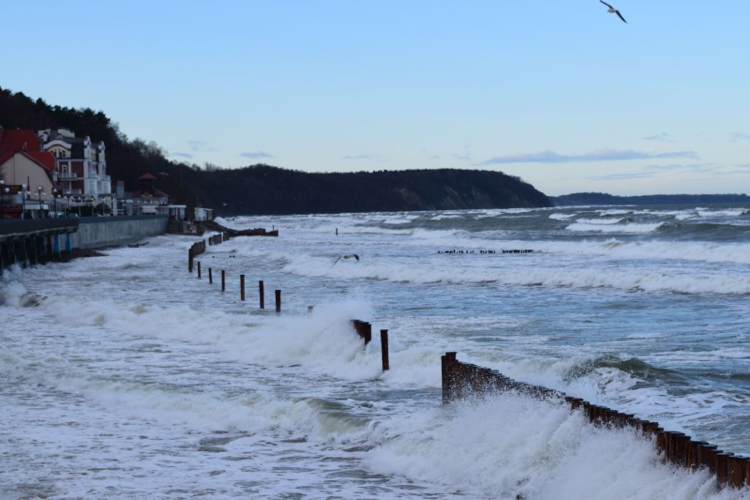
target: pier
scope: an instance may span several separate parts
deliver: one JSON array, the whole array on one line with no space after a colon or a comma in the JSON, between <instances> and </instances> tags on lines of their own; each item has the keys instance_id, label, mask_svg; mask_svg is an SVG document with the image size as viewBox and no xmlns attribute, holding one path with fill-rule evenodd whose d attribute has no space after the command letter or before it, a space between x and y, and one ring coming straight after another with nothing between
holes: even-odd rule
<instances>
[{"instance_id":1,"label":"pier","mask_svg":"<svg viewBox=\"0 0 750 500\"><path fill-rule=\"evenodd\" d=\"M75 218L67 218L65 219L10 220L0 220L0 275L11 266L15 264L25 267L32 265L41 264L58 259L63 251L68 252L72 249L71 235L79 230L79 220Z\"/></svg>"}]
</instances>

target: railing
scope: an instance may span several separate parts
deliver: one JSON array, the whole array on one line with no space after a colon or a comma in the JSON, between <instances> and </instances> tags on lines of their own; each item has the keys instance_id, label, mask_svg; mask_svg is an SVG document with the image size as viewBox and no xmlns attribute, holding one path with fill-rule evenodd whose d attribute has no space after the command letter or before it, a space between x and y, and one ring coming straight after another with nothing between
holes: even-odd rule
<instances>
[{"instance_id":1,"label":"railing","mask_svg":"<svg viewBox=\"0 0 750 500\"><path fill-rule=\"evenodd\" d=\"M49 232L52 233L64 233L77 231L79 226L79 220L74 218L67 219L50 219L28 220L8 220L0 219L0 236L7 236L20 235Z\"/></svg>"}]
</instances>

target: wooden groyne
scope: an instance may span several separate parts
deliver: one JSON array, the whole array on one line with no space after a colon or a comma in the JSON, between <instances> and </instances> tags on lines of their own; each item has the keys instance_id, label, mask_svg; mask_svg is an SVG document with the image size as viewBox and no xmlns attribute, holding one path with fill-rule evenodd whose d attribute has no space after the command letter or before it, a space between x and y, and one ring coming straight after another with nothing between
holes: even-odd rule
<instances>
[{"instance_id":1,"label":"wooden groyne","mask_svg":"<svg viewBox=\"0 0 750 500\"><path fill-rule=\"evenodd\" d=\"M562 392L513 380L494 370L458 361L455 352L448 352L442 358L442 394L444 403L470 397L481 397L509 391L540 399L560 399L568 403L573 410L582 411L590 423L601 427L623 429L627 428L642 436L652 439L665 462L690 470L705 468L716 476L719 487L731 486L737 488L742 488L750 484L750 459L725 452L706 442L695 440L683 433L664 430L659 423L637 418L632 414L625 414L609 408L595 405L582 399L568 396Z\"/></svg>"},{"instance_id":2,"label":"wooden groyne","mask_svg":"<svg viewBox=\"0 0 750 500\"><path fill-rule=\"evenodd\" d=\"M439 250L437 254L496 254L499 253L495 250L459 250L453 249L451 250ZM531 249L514 249L512 250L501 250L501 254L525 254L532 253L535 251Z\"/></svg>"}]
</instances>

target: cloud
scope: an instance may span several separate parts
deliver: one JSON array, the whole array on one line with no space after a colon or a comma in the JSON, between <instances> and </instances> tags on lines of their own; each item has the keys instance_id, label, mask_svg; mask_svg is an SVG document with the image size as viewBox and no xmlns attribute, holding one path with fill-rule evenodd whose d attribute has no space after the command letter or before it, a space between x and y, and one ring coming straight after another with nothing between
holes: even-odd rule
<instances>
[{"instance_id":1,"label":"cloud","mask_svg":"<svg viewBox=\"0 0 750 500\"><path fill-rule=\"evenodd\" d=\"M702 173L708 173L716 171L718 167L713 163L697 163L695 164L680 164L658 165L650 165L646 167L647 170L666 171L684 171Z\"/></svg>"},{"instance_id":2,"label":"cloud","mask_svg":"<svg viewBox=\"0 0 750 500\"><path fill-rule=\"evenodd\" d=\"M465 161L472 161L472 154L467 152L462 154L458 153L454 153L453 155L454 159Z\"/></svg>"},{"instance_id":3,"label":"cloud","mask_svg":"<svg viewBox=\"0 0 750 500\"><path fill-rule=\"evenodd\" d=\"M190 150L194 152L207 151L215 151L217 150L208 143L204 141L198 140L188 140L187 143Z\"/></svg>"},{"instance_id":4,"label":"cloud","mask_svg":"<svg viewBox=\"0 0 750 500\"><path fill-rule=\"evenodd\" d=\"M637 172L609 174L599 176L589 177L588 180L605 181L650 178L662 175L668 173L711 173L712 175L721 174L720 167L713 163L676 164L658 165L649 165Z\"/></svg>"},{"instance_id":5,"label":"cloud","mask_svg":"<svg viewBox=\"0 0 750 500\"><path fill-rule=\"evenodd\" d=\"M620 180L624 180L646 178L654 177L656 173L638 172L633 173L629 173L611 174L600 176L588 177L589 180L601 181Z\"/></svg>"},{"instance_id":6,"label":"cloud","mask_svg":"<svg viewBox=\"0 0 750 500\"><path fill-rule=\"evenodd\" d=\"M664 132L661 133L656 135L644 137L643 140L657 141L674 142L673 137L671 134Z\"/></svg>"},{"instance_id":7,"label":"cloud","mask_svg":"<svg viewBox=\"0 0 750 500\"><path fill-rule=\"evenodd\" d=\"M240 156L248 158L255 159L273 158L274 156L261 151L257 152L249 152L241 153Z\"/></svg>"},{"instance_id":8,"label":"cloud","mask_svg":"<svg viewBox=\"0 0 750 500\"><path fill-rule=\"evenodd\" d=\"M181 152L174 152L169 154L171 155L169 156L175 156L191 159L193 158L193 154Z\"/></svg>"},{"instance_id":9,"label":"cloud","mask_svg":"<svg viewBox=\"0 0 750 500\"><path fill-rule=\"evenodd\" d=\"M731 137L731 141L733 142L750 141L750 134L746 134L737 132L734 132Z\"/></svg>"},{"instance_id":10,"label":"cloud","mask_svg":"<svg viewBox=\"0 0 750 500\"><path fill-rule=\"evenodd\" d=\"M378 157L375 155L366 154L362 154L360 155L348 155L343 157L343 159L356 160L378 160Z\"/></svg>"},{"instance_id":11,"label":"cloud","mask_svg":"<svg viewBox=\"0 0 750 500\"><path fill-rule=\"evenodd\" d=\"M583 154L562 155L549 150L538 153L530 154L520 154L496 157L474 165L481 166L503 164L526 163L559 163L582 162L594 162L675 158L691 158L698 159L697 153L690 151L682 151L676 152L654 153L630 150L622 150L602 149Z\"/></svg>"}]
</instances>

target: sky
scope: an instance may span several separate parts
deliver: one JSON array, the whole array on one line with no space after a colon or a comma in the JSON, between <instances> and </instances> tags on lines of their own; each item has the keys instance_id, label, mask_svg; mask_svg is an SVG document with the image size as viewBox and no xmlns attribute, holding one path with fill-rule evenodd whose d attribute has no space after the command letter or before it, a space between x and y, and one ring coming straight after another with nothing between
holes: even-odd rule
<instances>
[{"instance_id":1,"label":"sky","mask_svg":"<svg viewBox=\"0 0 750 500\"><path fill-rule=\"evenodd\" d=\"M128 137L157 142L176 161L233 168L262 163L309 172L329 172L453 168L500 171L522 178L550 196L590 190L623 195L694 193L750 193L750 39L747 28L750 6L746 0L702 1L610 0L627 21L627 25L597 0L329 1L149 1L105 2L40 0L35 2L8 1L2 7L4 48L0 71L0 86L57 105L103 110Z\"/></svg>"}]
</instances>

